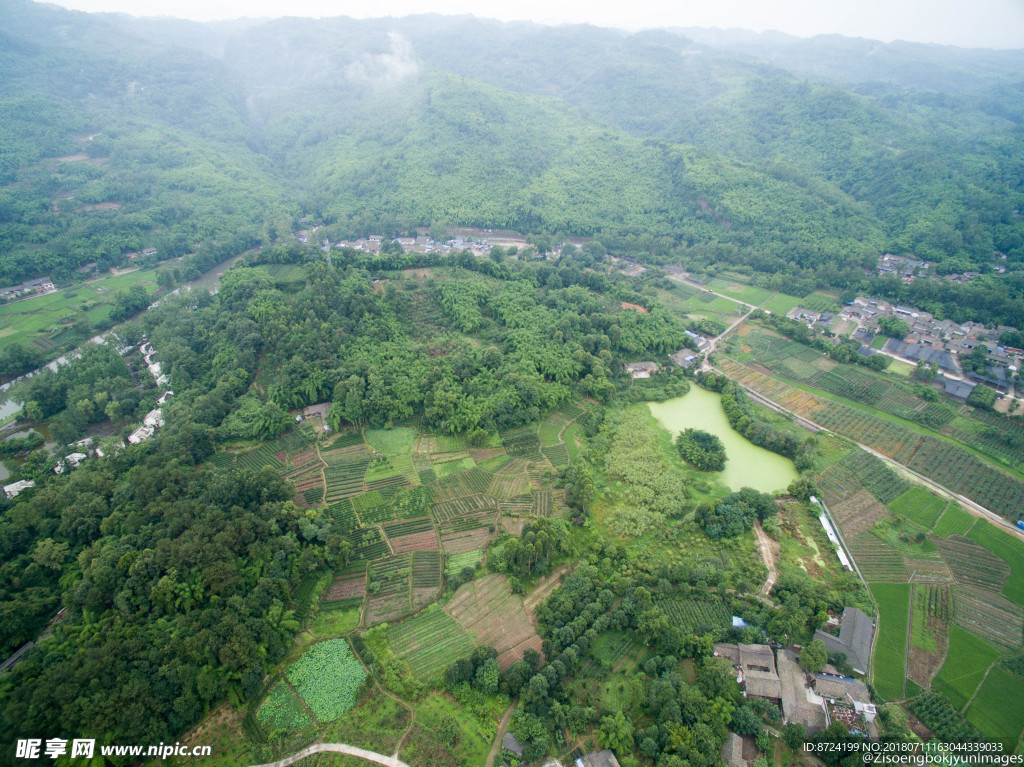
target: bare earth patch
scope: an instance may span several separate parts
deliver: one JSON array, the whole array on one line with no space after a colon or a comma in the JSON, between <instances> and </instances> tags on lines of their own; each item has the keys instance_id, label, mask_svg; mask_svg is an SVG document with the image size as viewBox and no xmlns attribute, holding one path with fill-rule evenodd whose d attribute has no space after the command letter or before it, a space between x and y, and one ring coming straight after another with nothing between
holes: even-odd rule
<instances>
[{"instance_id":1,"label":"bare earth patch","mask_svg":"<svg viewBox=\"0 0 1024 767\"><path fill-rule=\"evenodd\" d=\"M433 530L392 538L388 538L395 553L400 552L420 550L437 550L437 537Z\"/></svg>"},{"instance_id":2,"label":"bare earth patch","mask_svg":"<svg viewBox=\"0 0 1024 767\"><path fill-rule=\"evenodd\" d=\"M359 597L363 597L366 592L366 588L365 575L358 575L340 579L335 581L332 586L326 597L326 601L333 601Z\"/></svg>"}]
</instances>

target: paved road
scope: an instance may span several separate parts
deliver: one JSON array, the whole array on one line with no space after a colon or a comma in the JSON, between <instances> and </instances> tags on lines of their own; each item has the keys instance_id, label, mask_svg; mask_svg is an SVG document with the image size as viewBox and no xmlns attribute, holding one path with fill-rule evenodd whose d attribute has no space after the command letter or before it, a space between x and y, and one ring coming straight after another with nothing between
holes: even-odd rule
<instances>
[{"instance_id":1,"label":"paved road","mask_svg":"<svg viewBox=\"0 0 1024 767\"><path fill-rule=\"evenodd\" d=\"M387 756L346 744L336 743L318 743L310 746L282 760L257 766L258 767L287 767L314 754L324 752L335 752L353 756L388 767L411 767L394 756Z\"/></svg>"}]
</instances>

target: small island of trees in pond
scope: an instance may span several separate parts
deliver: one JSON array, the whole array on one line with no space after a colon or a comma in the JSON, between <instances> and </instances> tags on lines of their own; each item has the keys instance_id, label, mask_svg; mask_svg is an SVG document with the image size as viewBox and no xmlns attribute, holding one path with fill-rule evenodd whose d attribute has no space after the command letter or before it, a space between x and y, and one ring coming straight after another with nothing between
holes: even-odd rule
<instances>
[{"instance_id":1,"label":"small island of trees in pond","mask_svg":"<svg viewBox=\"0 0 1024 767\"><path fill-rule=\"evenodd\" d=\"M675 443L683 459L696 468L702 471L723 471L727 459L725 447L719 437L708 432L692 428L687 428L676 437Z\"/></svg>"}]
</instances>

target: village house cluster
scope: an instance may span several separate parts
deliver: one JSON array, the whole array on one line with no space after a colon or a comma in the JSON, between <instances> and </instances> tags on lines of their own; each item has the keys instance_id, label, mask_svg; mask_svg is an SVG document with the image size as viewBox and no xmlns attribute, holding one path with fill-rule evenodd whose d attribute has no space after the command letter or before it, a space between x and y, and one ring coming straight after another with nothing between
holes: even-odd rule
<instances>
[{"instance_id":1,"label":"village house cluster","mask_svg":"<svg viewBox=\"0 0 1024 767\"><path fill-rule=\"evenodd\" d=\"M880 256L877 263L877 275L882 276L896 276L903 282L908 284L919 278L927 278L936 279L941 278L933 272L936 262L886 253ZM960 273L952 273L940 276L943 281L965 284L981 274L977 270ZM997 263L993 267L993 271L997 274L1004 274L1008 271L1005 265ZM1006 261L1007 255L1000 253L996 253L997 260Z\"/></svg>"},{"instance_id":2,"label":"village house cluster","mask_svg":"<svg viewBox=\"0 0 1024 767\"><path fill-rule=\"evenodd\" d=\"M174 396L173 390L166 390L157 400L158 407L152 410L144 417L143 424L131 433L128 438L130 444L138 444L153 436L156 430L162 427L165 422L162 415L162 406ZM150 373L159 387L168 386L169 380L167 375L162 372L160 363L154 360L156 353L151 344L147 341L140 345L139 349Z\"/></svg>"},{"instance_id":3,"label":"village house cluster","mask_svg":"<svg viewBox=\"0 0 1024 767\"><path fill-rule=\"evenodd\" d=\"M37 295L44 295L55 291L56 287L50 278L38 278L13 286L0 288L0 303L4 303Z\"/></svg>"},{"instance_id":4,"label":"village house cluster","mask_svg":"<svg viewBox=\"0 0 1024 767\"><path fill-rule=\"evenodd\" d=\"M877 712L864 681L843 674L834 665L827 665L818 673L807 672L799 664L799 653L790 648L777 648L763 644L719 643L714 645L714 656L729 659L745 697L765 699L779 707L784 721L803 724L809 734L820 732L835 721L842 722L849 732L875 738L878 734L875 718ZM856 674L866 674L874 627L870 617L858 609L847 607L841 617L834 615L826 627L840 627L838 636L822 630L816 631L815 638L823 640L828 652L845 654ZM725 745L723 756L727 763L740 767L740 763L730 761L730 750L739 746L739 736L736 741Z\"/></svg>"},{"instance_id":5,"label":"village house cluster","mask_svg":"<svg viewBox=\"0 0 1024 767\"><path fill-rule=\"evenodd\" d=\"M880 353L916 364L920 361L927 365L934 365L942 375L941 381L947 394L965 401L977 383L984 383L1003 392L1010 390L1024 360L1024 350L1004 345L999 340L1001 334L1016 329L1002 324L993 328L975 322L958 323L952 320L938 320L928 311L860 296L843 307L837 317L832 312L818 312L798 306L786 313L788 318L823 328L835 328L838 322L851 323L856 327L850 336L861 343L858 353L865 357ZM903 339L890 338L880 350L871 346L880 329L880 321L897 318L907 324L909 331ZM965 370L961 360L981 345L986 349L986 367L984 371Z\"/></svg>"}]
</instances>

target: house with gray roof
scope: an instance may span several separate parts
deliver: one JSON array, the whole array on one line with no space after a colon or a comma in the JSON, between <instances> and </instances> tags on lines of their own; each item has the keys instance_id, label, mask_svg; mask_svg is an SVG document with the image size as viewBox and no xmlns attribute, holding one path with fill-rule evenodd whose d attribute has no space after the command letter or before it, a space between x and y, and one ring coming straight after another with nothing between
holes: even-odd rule
<instances>
[{"instance_id":1,"label":"house with gray roof","mask_svg":"<svg viewBox=\"0 0 1024 767\"><path fill-rule=\"evenodd\" d=\"M821 639L830 653L844 653L855 672L863 675L867 674L870 659L871 643L874 630L874 624L870 617L858 608L846 607L843 613L839 637L835 636L819 629L815 632L814 639Z\"/></svg>"},{"instance_id":2,"label":"house with gray roof","mask_svg":"<svg viewBox=\"0 0 1024 767\"><path fill-rule=\"evenodd\" d=\"M619 763L612 751L606 749L599 752L594 752L587 754L575 761L576 767L621 767Z\"/></svg>"},{"instance_id":3,"label":"house with gray roof","mask_svg":"<svg viewBox=\"0 0 1024 767\"><path fill-rule=\"evenodd\" d=\"M943 385L944 392L948 395L959 400L966 401L977 384L966 381L958 380L945 377L941 377L940 380Z\"/></svg>"}]
</instances>

